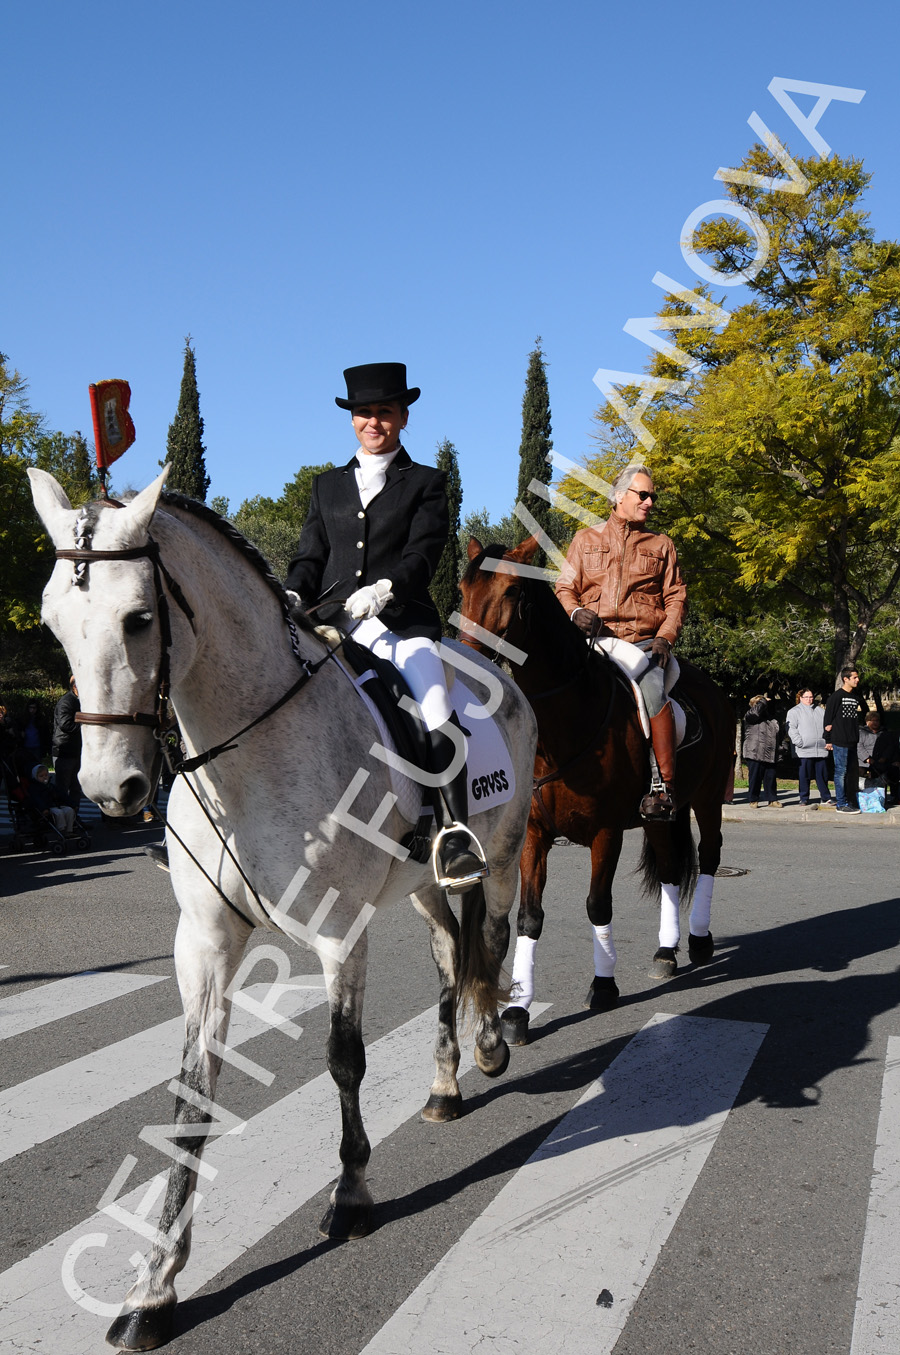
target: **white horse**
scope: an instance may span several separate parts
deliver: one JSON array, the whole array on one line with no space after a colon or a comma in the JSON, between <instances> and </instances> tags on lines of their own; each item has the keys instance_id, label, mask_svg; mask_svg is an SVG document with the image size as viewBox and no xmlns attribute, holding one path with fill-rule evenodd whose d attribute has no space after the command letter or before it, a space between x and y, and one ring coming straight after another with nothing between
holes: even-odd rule
<instances>
[{"instance_id":1,"label":"white horse","mask_svg":"<svg viewBox=\"0 0 900 1355\"><path fill-rule=\"evenodd\" d=\"M320 1229L330 1238L362 1237L371 1227L372 1200L364 1177L370 1149L361 1118L358 1093L365 1067L361 1022L367 950L366 923L371 910L408 895L428 923L441 985L435 1079L423 1115L441 1120L459 1115L457 1008L469 1002L474 1009L476 1062L491 1077L505 1070L509 1056L499 1023L500 974L531 794L536 725L529 706L513 684L487 662L460 654L460 666L489 688L516 781L514 798L479 815L476 825L490 865L489 878L462 896L459 925L431 871L396 846L411 824L401 816L386 765L370 756L378 731L348 677L312 629L295 629L292 650L286 597L258 552L214 512L174 494L159 501L166 472L123 507L99 502L75 511L52 475L31 469L33 498L59 559L43 596L43 619L61 640L76 678L83 718L82 789L109 815L132 815L146 804L155 781L165 705L169 694L190 759L226 742L226 750L177 780L170 797L168 846L172 881L181 908L174 958L186 1019L185 1049L175 1115L177 1145L153 1253L106 1337L112 1346L130 1350L155 1348L170 1337L176 1297L173 1281L189 1257L191 1211L202 1149L212 1127L215 1092L235 978L250 933L257 925L304 938L322 961L331 1009L327 1062L339 1092L342 1116L341 1173ZM484 714L469 704L470 726ZM266 711L263 721L233 737Z\"/></svg>"}]
</instances>

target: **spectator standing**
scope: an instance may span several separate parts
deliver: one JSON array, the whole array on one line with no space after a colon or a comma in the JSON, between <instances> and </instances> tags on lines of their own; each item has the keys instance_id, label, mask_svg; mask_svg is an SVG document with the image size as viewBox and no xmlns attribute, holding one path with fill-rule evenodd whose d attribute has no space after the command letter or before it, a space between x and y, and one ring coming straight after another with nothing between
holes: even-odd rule
<instances>
[{"instance_id":1,"label":"spectator standing","mask_svg":"<svg viewBox=\"0 0 900 1355\"><path fill-rule=\"evenodd\" d=\"M867 779L879 783L887 783L892 800L896 803L900 797L900 740L895 732L884 728L880 713L876 709L866 714L866 728L860 732L858 748L859 767L866 772Z\"/></svg>"},{"instance_id":2,"label":"spectator standing","mask_svg":"<svg viewBox=\"0 0 900 1355\"><path fill-rule=\"evenodd\" d=\"M745 731L743 747L743 757L748 769L748 796L750 807L759 807L762 799L772 808L782 808L777 798L777 785L775 773L779 731L779 721L770 714L770 705L764 695L753 697L744 719Z\"/></svg>"},{"instance_id":3,"label":"spectator standing","mask_svg":"<svg viewBox=\"0 0 900 1355\"><path fill-rule=\"evenodd\" d=\"M804 687L797 692L797 703L788 713L786 719L787 732L799 762L799 804L816 809L818 805L810 805L810 795L811 779L815 779L822 805L830 807L833 803L828 784L827 773L827 759L824 731L824 707L814 705L814 696L810 687Z\"/></svg>"},{"instance_id":4,"label":"spectator standing","mask_svg":"<svg viewBox=\"0 0 900 1355\"><path fill-rule=\"evenodd\" d=\"M835 769L834 782L838 813L849 814L860 813L856 797L858 770L857 753L860 729L859 717L868 715L868 704L856 693L860 680L857 668L848 665L841 670L841 686L829 696L824 712L824 730L826 737L826 749L833 752Z\"/></svg>"},{"instance_id":5,"label":"spectator standing","mask_svg":"<svg viewBox=\"0 0 900 1355\"><path fill-rule=\"evenodd\" d=\"M17 732L15 723L4 704L0 703L0 758L7 762L12 763L18 744Z\"/></svg>"},{"instance_id":6,"label":"spectator standing","mask_svg":"<svg viewBox=\"0 0 900 1355\"><path fill-rule=\"evenodd\" d=\"M50 741L49 732L46 722L40 713L39 704L35 701L29 701L25 714L20 723L19 734L30 765L46 759L50 751Z\"/></svg>"},{"instance_id":7,"label":"spectator standing","mask_svg":"<svg viewBox=\"0 0 900 1355\"><path fill-rule=\"evenodd\" d=\"M52 746L52 751L58 791L66 803L77 813L80 804L81 790L78 780L81 759L82 743L81 729L74 719L80 708L75 678L70 676L68 692L64 694L55 707Z\"/></svg>"}]
</instances>

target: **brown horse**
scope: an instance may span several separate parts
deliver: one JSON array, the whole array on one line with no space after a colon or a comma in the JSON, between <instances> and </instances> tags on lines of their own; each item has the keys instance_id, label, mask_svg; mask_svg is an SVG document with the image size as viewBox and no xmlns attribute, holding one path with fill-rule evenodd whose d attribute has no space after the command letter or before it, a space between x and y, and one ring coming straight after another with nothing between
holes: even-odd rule
<instances>
[{"instance_id":1,"label":"brown horse","mask_svg":"<svg viewBox=\"0 0 900 1355\"><path fill-rule=\"evenodd\" d=\"M680 933L679 903L693 891L687 955L695 966L711 961L715 944L709 929L713 879L720 862L722 803L732 795L735 715L723 692L703 673L683 660L677 691L696 712L703 734L686 739L677 759L675 794L679 806L674 823L641 820L637 809L650 781L648 745L628 680L602 650L591 650L583 633L572 623L550 587L529 568L538 546L533 536L511 551L469 539L469 565L462 580L462 639L473 647L510 657L514 678L533 706L538 723L534 792L520 869L521 889L513 979L514 1004L503 1016L507 1041L526 1043L529 1007L534 995L534 951L543 926L542 897L546 881L548 853L558 835L591 849L591 883L585 906L594 931L595 975L584 1006L600 1012L618 1004L612 931L612 885L626 828L642 826L645 840L640 866L647 889L661 897L660 942L650 973L662 980L675 974ZM692 808L699 828L699 869L689 821Z\"/></svg>"}]
</instances>

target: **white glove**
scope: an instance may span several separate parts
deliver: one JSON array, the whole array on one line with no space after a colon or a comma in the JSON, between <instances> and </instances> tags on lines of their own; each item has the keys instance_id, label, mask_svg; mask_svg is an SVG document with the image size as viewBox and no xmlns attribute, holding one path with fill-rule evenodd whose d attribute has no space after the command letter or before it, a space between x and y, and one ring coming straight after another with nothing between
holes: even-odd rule
<instances>
[{"instance_id":1,"label":"white glove","mask_svg":"<svg viewBox=\"0 0 900 1355\"><path fill-rule=\"evenodd\" d=\"M289 589L285 589L287 596L291 601L294 606L302 606L300 595Z\"/></svg>"},{"instance_id":2,"label":"white glove","mask_svg":"<svg viewBox=\"0 0 900 1355\"><path fill-rule=\"evenodd\" d=\"M356 591L346 600L345 609L354 620L376 618L392 598L391 580L382 579L371 585L365 586Z\"/></svg>"}]
</instances>

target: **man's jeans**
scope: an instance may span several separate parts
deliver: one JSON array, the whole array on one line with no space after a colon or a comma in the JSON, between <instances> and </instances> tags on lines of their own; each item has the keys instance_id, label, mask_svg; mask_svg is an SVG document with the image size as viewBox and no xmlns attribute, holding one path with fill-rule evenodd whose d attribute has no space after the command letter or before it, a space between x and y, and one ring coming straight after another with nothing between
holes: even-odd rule
<instances>
[{"instance_id":1,"label":"man's jeans","mask_svg":"<svg viewBox=\"0 0 900 1355\"><path fill-rule=\"evenodd\" d=\"M855 785L858 769L856 748L833 745L834 771L834 786L838 809L846 807L850 803L847 792L853 795L855 808Z\"/></svg>"}]
</instances>

